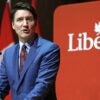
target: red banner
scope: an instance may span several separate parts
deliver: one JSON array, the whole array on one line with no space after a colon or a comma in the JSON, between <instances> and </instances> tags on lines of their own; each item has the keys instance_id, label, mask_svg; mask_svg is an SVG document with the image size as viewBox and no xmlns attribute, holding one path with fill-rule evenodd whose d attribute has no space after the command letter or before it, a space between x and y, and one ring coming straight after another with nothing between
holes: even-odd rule
<instances>
[{"instance_id":1,"label":"red banner","mask_svg":"<svg viewBox=\"0 0 100 100\"><path fill-rule=\"evenodd\" d=\"M61 6L56 9L54 16L54 41L58 44L59 44L61 51L61 58L60 69L58 73L56 85L57 97L58 99L56 100L100 100L100 1L98 1L94 2L82 3L77 4L67 5Z\"/></svg>"}]
</instances>

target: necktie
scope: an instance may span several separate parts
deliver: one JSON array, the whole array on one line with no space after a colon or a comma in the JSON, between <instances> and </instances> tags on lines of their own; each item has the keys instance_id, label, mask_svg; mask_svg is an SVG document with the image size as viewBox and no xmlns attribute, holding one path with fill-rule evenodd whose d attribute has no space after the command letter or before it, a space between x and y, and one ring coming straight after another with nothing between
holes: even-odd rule
<instances>
[{"instance_id":1,"label":"necktie","mask_svg":"<svg viewBox=\"0 0 100 100\"><path fill-rule=\"evenodd\" d=\"M22 71L24 63L26 59L27 53L26 48L28 48L24 45L23 45L21 50L20 57L20 69L19 67L20 73Z\"/></svg>"}]
</instances>

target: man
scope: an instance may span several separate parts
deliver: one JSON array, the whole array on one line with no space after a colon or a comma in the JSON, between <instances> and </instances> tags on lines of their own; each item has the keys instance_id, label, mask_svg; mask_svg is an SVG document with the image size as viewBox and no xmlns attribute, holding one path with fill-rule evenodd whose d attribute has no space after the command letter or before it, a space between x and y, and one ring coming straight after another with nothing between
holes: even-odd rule
<instances>
[{"instance_id":1,"label":"man","mask_svg":"<svg viewBox=\"0 0 100 100\"><path fill-rule=\"evenodd\" d=\"M20 2L15 5L11 12L12 26L13 29L16 33L18 35L19 43L16 44L5 51L1 65L0 70L0 94L1 100L8 94L9 90L11 90L12 98L12 100L56 100L55 87L55 83L57 72L59 67L60 57L59 47L55 44L49 41L44 39L36 34L35 32L35 28L37 20L37 16L35 10L30 4L24 2Z\"/></svg>"}]
</instances>

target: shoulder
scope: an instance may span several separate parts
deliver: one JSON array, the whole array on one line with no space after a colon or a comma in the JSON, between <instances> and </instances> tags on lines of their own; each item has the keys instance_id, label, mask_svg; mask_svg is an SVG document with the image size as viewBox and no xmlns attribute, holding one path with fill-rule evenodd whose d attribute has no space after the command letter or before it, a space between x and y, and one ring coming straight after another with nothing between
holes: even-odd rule
<instances>
[{"instance_id":1,"label":"shoulder","mask_svg":"<svg viewBox=\"0 0 100 100\"><path fill-rule=\"evenodd\" d=\"M5 52L10 54L15 51L17 46L19 45L17 44L13 44L12 46L8 47L5 51Z\"/></svg>"},{"instance_id":2,"label":"shoulder","mask_svg":"<svg viewBox=\"0 0 100 100\"><path fill-rule=\"evenodd\" d=\"M47 52L58 51L59 53L60 49L59 46L55 43L51 41L45 39L41 37L39 37L38 42L40 49L40 51L46 53Z\"/></svg>"},{"instance_id":3,"label":"shoulder","mask_svg":"<svg viewBox=\"0 0 100 100\"><path fill-rule=\"evenodd\" d=\"M41 37L39 37L38 41L39 45L42 45L42 47L46 48L53 47L51 46L58 48L60 47L55 43L49 40L45 39Z\"/></svg>"}]
</instances>

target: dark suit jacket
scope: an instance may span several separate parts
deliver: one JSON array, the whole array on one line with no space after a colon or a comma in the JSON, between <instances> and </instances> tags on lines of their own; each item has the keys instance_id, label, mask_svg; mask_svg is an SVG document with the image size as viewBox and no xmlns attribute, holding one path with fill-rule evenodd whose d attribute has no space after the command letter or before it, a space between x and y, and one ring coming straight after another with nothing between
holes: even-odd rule
<instances>
[{"instance_id":1,"label":"dark suit jacket","mask_svg":"<svg viewBox=\"0 0 100 100\"><path fill-rule=\"evenodd\" d=\"M1 64L0 71L0 95L3 99L8 93L9 89L11 89L12 97L13 100L56 100L55 89L55 81L57 73L59 66L60 57L59 52L59 47L55 44L51 42L40 37L36 37L35 41L31 48L27 57L21 74L19 78L19 74L18 68L19 64L19 44L17 44L6 50L4 54L3 60Z\"/></svg>"}]
</instances>

